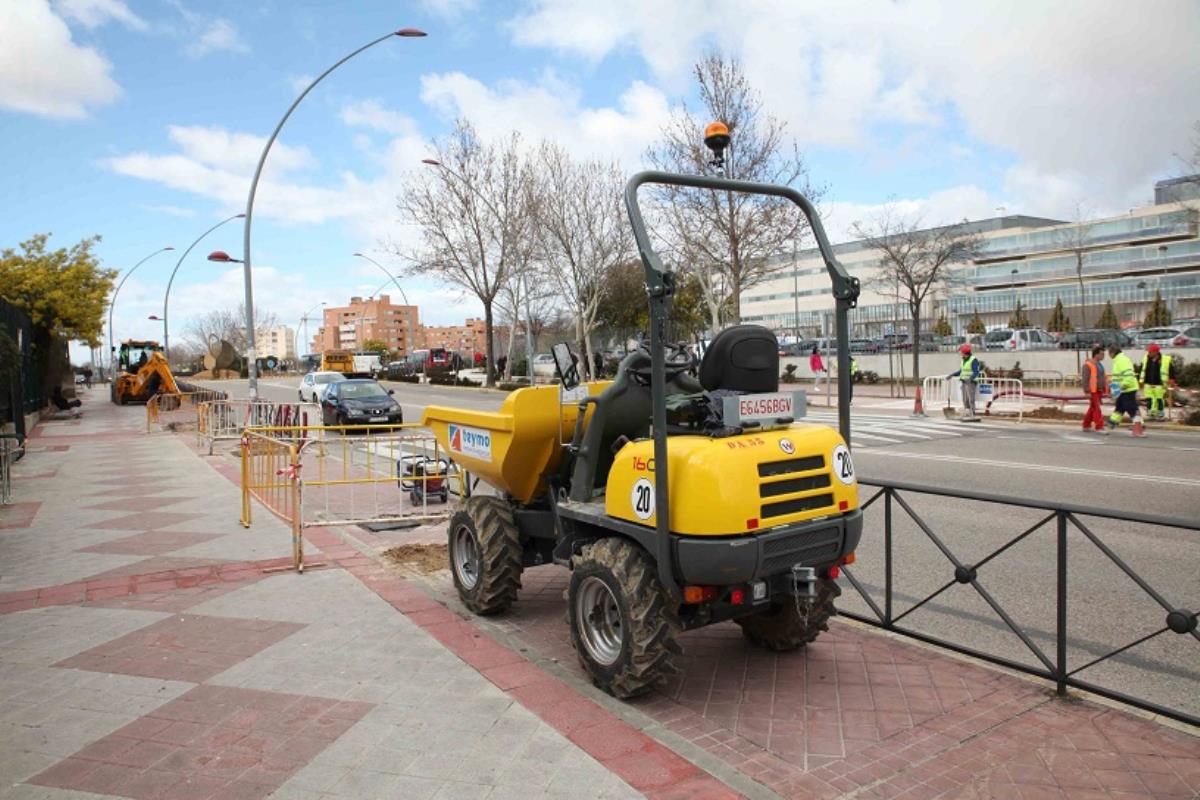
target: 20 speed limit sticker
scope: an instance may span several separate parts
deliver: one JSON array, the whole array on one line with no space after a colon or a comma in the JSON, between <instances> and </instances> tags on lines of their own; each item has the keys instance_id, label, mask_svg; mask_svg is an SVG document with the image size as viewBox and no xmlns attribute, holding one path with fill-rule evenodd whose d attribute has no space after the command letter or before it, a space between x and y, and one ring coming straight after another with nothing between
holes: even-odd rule
<instances>
[{"instance_id":1,"label":"20 speed limit sticker","mask_svg":"<svg viewBox=\"0 0 1200 800\"><path fill-rule=\"evenodd\" d=\"M832 456L831 465L833 473L843 484L850 485L854 483L855 479L854 469L849 450L844 444L839 444L833 449Z\"/></svg>"},{"instance_id":2,"label":"20 speed limit sticker","mask_svg":"<svg viewBox=\"0 0 1200 800\"><path fill-rule=\"evenodd\" d=\"M646 478L641 478L634 483L631 494L631 502L634 513L640 520L647 520L654 514L655 506L654 488L650 480Z\"/></svg>"}]
</instances>

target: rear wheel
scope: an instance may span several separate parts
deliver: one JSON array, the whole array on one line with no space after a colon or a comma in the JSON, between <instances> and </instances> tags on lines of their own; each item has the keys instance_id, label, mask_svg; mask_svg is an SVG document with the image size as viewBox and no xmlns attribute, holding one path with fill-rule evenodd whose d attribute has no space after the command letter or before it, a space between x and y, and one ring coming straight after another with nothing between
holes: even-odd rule
<instances>
[{"instance_id":1,"label":"rear wheel","mask_svg":"<svg viewBox=\"0 0 1200 800\"><path fill-rule=\"evenodd\" d=\"M682 652L678 640L680 625L667 593L657 578L654 562L645 551L624 539L610 537L584 547L572 560L572 574L567 593L567 612L572 641L581 663L598 687L620 698L628 698L645 693L676 671L672 657Z\"/></svg>"},{"instance_id":2,"label":"rear wheel","mask_svg":"<svg viewBox=\"0 0 1200 800\"><path fill-rule=\"evenodd\" d=\"M734 621L742 627L743 633L751 642L772 651L779 652L794 650L814 641L821 632L828 630L828 619L836 613L834 601L840 594L840 589L834 580L822 579L818 585L818 595L814 603L806 609L803 604L798 608L796 602L790 597L781 602L773 603L769 609L749 616L739 618Z\"/></svg>"},{"instance_id":3,"label":"rear wheel","mask_svg":"<svg viewBox=\"0 0 1200 800\"><path fill-rule=\"evenodd\" d=\"M452 515L448 530L448 553L453 579L461 599L472 612L481 615L497 614L508 609L516 599L521 586L522 546L511 508L502 498L482 495L468 498L463 509Z\"/></svg>"}]
</instances>

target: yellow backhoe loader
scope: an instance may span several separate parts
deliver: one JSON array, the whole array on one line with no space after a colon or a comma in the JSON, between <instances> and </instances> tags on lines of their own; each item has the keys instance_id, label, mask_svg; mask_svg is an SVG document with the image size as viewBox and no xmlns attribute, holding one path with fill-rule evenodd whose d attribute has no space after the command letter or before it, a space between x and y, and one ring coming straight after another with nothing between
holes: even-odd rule
<instances>
[{"instance_id":1,"label":"yellow backhoe loader","mask_svg":"<svg viewBox=\"0 0 1200 800\"><path fill-rule=\"evenodd\" d=\"M123 404L135 402L144 403L157 394L179 394L180 390L157 341L147 341L127 340L120 345L111 388L111 398L114 403Z\"/></svg>"}]
</instances>

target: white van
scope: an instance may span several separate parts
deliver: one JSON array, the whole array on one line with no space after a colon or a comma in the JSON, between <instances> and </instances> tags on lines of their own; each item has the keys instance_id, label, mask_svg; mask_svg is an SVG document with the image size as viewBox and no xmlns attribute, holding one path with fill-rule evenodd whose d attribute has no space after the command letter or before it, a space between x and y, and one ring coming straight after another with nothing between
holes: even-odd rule
<instances>
[{"instance_id":1,"label":"white van","mask_svg":"<svg viewBox=\"0 0 1200 800\"><path fill-rule=\"evenodd\" d=\"M1035 328L1000 328L989 331L985 336L985 347L987 351L1013 351L1046 350L1057 349L1057 339L1044 330Z\"/></svg>"}]
</instances>

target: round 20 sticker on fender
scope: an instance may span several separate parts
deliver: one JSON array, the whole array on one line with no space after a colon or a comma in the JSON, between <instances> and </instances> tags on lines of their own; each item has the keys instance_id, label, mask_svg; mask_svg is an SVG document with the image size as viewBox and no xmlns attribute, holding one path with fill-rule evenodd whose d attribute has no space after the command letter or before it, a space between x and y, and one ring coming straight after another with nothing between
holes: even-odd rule
<instances>
[{"instance_id":1,"label":"round 20 sticker on fender","mask_svg":"<svg viewBox=\"0 0 1200 800\"><path fill-rule=\"evenodd\" d=\"M832 450L831 467L834 475L845 485L852 485L855 481L855 475L850 453L847 447L843 444L839 444Z\"/></svg>"},{"instance_id":2,"label":"round 20 sticker on fender","mask_svg":"<svg viewBox=\"0 0 1200 800\"><path fill-rule=\"evenodd\" d=\"M648 520L654 513L655 507L654 486L648 478L640 478L634 483L631 493L631 504L635 515L642 520Z\"/></svg>"}]
</instances>

